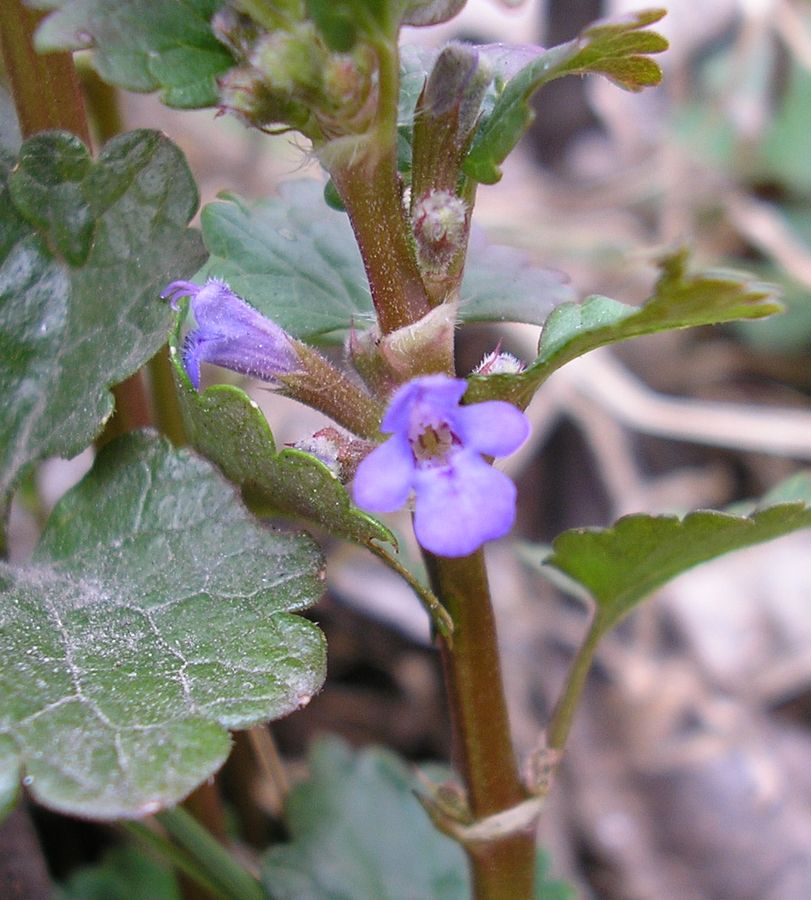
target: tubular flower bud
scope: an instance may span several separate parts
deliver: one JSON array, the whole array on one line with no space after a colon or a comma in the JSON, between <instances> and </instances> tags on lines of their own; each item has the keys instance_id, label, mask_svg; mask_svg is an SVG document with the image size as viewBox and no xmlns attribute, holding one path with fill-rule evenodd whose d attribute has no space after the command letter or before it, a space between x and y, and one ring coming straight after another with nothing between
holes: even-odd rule
<instances>
[{"instance_id":1,"label":"tubular flower bud","mask_svg":"<svg viewBox=\"0 0 811 900\"><path fill-rule=\"evenodd\" d=\"M266 381L275 381L278 376L295 372L300 369L300 361L292 340L285 331L237 296L223 281L210 278L202 286L186 281L175 281L168 285L163 294L176 310L178 301L182 296L189 296L196 325L187 335L183 347L183 365L194 387L199 390L201 363L206 362Z\"/></svg>"}]
</instances>

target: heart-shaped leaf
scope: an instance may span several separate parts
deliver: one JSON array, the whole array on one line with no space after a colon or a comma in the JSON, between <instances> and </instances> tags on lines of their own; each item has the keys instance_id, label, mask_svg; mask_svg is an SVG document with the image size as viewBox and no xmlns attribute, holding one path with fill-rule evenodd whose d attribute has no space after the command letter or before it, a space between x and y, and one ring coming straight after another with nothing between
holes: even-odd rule
<instances>
[{"instance_id":1,"label":"heart-shaped leaf","mask_svg":"<svg viewBox=\"0 0 811 900\"><path fill-rule=\"evenodd\" d=\"M591 296L581 304L565 303L555 308L544 324L538 350L539 355L533 365L518 375L472 376L466 399L471 402L494 398L507 399L523 408L527 405L536 391L551 374L566 363L598 347L658 332L768 316L782 311L775 288L752 280L744 274L725 271L689 273L687 269L688 251L682 250L661 261L662 272L653 295L640 307L634 307L606 297Z\"/></svg>"},{"instance_id":2,"label":"heart-shaped leaf","mask_svg":"<svg viewBox=\"0 0 811 900\"><path fill-rule=\"evenodd\" d=\"M742 548L767 541L811 525L811 474L788 482L774 497L787 501L791 495L796 501L758 507L748 516L705 510L690 513L683 518L672 516L628 515L606 529L576 529L564 532L553 541L553 552L545 561L585 587L597 603L601 630L607 630L635 606L668 581L698 564Z\"/></svg>"},{"instance_id":3,"label":"heart-shaped leaf","mask_svg":"<svg viewBox=\"0 0 811 900\"><path fill-rule=\"evenodd\" d=\"M658 9L634 13L616 20L596 23L588 27L574 40L546 51L539 48L530 62L506 82L494 103L491 112L484 118L463 166L464 172L477 181L488 184L496 183L501 177L500 166L532 122L534 115L529 102L534 93L545 84L564 75L597 73L605 75L622 88L634 91L658 84L661 78L661 68L647 55L661 52L667 48L667 41L657 33L645 29L665 16L664 10ZM498 54L504 68L503 58L512 50L520 59L528 54L525 46L501 50Z\"/></svg>"},{"instance_id":4,"label":"heart-shaped leaf","mask_svg":"<svg viewBox=\"0 0 811 900\"><path fill-rule=\"evenodd\" d=\"M379 900L467 900L471 895L467 861L459 845L436 830L414 795L421 788L418 780L398 757L388 751L372 747L356 754L337 738L321 738L310 755L310 779L296 786L289 796L286 813L292 837L291 844L275 846L266 854L263 867L263 882L276 900L344 900L348 898L375 898ZM574 893L567 884L549 879L546 854L538 852L534 900L572 900ZM447 779L449 772L435 768L430 777Z\"/></svg>"},{"instance_id":5,"label":"heart-shaped leaf","mask_svg":"<svg viewBox=\"0 0 811 900\"><path fill-rule=\"evenodd\" d=\"M396 544L395 538L385 526L353 505L347 491L327 466L311 454L292 448L277 449L268 423L258 406L240 388L229 385L215 385L198 394L180 363L180 328L185 315L185 305L180 311L171 343L174 376L185 426L190 441L197 450L220 467L229 479L242 487L252 507L264 513L291 516L323 527L332 535L366 545L374 540Z\"/></svg>"},{"instance_id":6,"label":"heart-shaped leaf","mask_svg":"<svg viewBox=\"0 0 811 900\"><path fill-rule=\"evenodd\" d=\"M294 613L316 602L322 590L322 558L307 536L276 533L260 525L244 508L233 488L208 463L186 451L173 451L165 440L144 433L125 436L104 448L90 474L57 504L29 566L0 566L0 748L0 782L20 768L31 793L43 804L66 812L99 819L141 816L176 802L217 770L229 753L228 730L282 716L305 704L321 686L325 672L325 641L316 626Z\"/></svg>"},{"instance_id":7,"label":"heart-shaped leaf","mask_svg":"<svg viewBox=\"0 0 811 900\"><path fill-rule=\"evenodd\" d=\"M235 64L229 52L213 35L209 21L222 4L221 0L57 0L39 1L39 5L58 8L41 23L36 36L36 46L41 52L93 48L93 64L104 81L135 92L149 92L160 90L163 103L176 108L196 108L216 105L218 101L216 78Z\"/></svg>"},{"instance_id":8,"label":"heart-shaped leaf","mask_svg":"<svg viewBox=\"0 0 811 900\"><path fill-rule=\"evenodd\" d=\"M107 144L94 164L79 139L65 132L46 132L24 143L16 168L0 165L0 392L4 401L0 417L0 504L28 464L50 455L75 455L88 445L113 410L113 398L108 389L140 368L163 343L172 316L158 294L170 278L193 273L206 257L198 233L186 227L197 206L197 191L182 153L160 133L144 130L122 135Z\"/></svg>"}]
</instances>

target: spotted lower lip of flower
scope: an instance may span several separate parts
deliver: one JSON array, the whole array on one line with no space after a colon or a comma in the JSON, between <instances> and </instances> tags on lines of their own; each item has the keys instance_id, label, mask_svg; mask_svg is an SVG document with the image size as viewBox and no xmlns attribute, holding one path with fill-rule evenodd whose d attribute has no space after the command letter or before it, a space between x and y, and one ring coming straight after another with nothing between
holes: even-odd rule
<instances>
[{"instance_id":1,"label":"spotted lower lip of flower","mask_svg":"<svg viewBox=\"0 0 811 900\"><path fill-rule=\"evenodd\" d=\"M412 490L415 494L414 528L418 541L427 550L439 556L459 557L468 555L490 540L502 537L511 529L515 518L516 489L511 480L484 460L482 456L505 456L519 449L531 430L526 416L511 404L496 400L460 407L460 401L467 387L465 380L431 374L411 381L396 392L384 417L380 430L392 436L369 454L359 466L354 483L354 500L360 508L370 512L392 512L404 506Z\"/></svg>"},{"instance_id":2,"label":"spotted lower lip of flower","mask_svg":"<svg viewBox=\"0 0 811 900\"><path fill-rule=\"evenodd\" d=\"M182 354L183 365L194 387L199 390L201 363L206 362L266 381L273 381L280 375L293 373L299 370L299 359L292 340L285 331L237 296L225 282L210 277L203 286L186 281L175 281L168 285L162 295L176 310L179 298L189 295L196 325L185 338Z\"/></svg>"}]
</instances>

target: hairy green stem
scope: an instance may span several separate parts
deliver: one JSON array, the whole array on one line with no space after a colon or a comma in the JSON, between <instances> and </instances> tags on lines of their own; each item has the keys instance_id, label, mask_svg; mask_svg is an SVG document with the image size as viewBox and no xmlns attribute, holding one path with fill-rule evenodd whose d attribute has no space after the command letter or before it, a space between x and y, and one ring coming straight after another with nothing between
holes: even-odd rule
<instances>
[{"instance_id":1,"label":"hairy green stem","mask_svg":"<svg viewBox=\"0 0 811 900\"><path fill-rule=\"evenodd\" d=\"M417 263L410 226L402 201L396 154L397 126L397 101L399 89L399 60L395 40L381 39L375 47L378 58L378 102L375 123L369 134L362 137L340 139L349 143L335 153L328 143L323 158L348 213L363 259L381 331L386 334L416 322L430 311L431 307Z\"/></svg>"},{"instance_id":2,"label":"hairy green stem","mask_svg":"<svg viewBox=\"0 0 811 900\"><path fill-rule=\"evenodd\" d=\"M573 660L560 698L553 711L547 733L547 744L551 749L560 750L564 748L570 732L573 718L583 692L597 646L605 630L605 625L601 616L597 613L593 618L585 638Z\"/></svg>"},{"instance_id":3,"label":"hairy green stem","mask_svg":"<svg viewBox=\"0 0 811 900\"><path fill-rule=\"evenodd\" d=\"M512 808L523 802L528 796L517 771L504 692L494 614L491 603L483 554L481 550L472 555L458 560L424 554L434 590L451 615L454 625L453 644L439 637L453 727L455 764L464 778L472 815L479 820ZM535 828L528 827L512 834L466 845L472 871L475 895L478 900L528 900L532 895L535 853Z\"/></svg>"},{"instance_id":4,"label":"hairy green stem","mask_svg":"<svg viewBox=\"0 0 811 900\"><path fill-rule=\"evenodd\" d=\"M181 807L176 807L159 813L156 818L174 840L194 861L196 869L218 888L222 895L233 900L266 900L265 892L255 878L190 814Z\"/></svg>"}]
</instances>

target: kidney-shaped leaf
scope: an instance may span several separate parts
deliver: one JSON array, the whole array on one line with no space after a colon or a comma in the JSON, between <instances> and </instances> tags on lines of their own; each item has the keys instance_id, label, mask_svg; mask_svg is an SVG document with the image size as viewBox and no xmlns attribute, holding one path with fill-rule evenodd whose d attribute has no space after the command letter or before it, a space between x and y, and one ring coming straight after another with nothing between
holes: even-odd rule
<instances>
[{"instance_id":1,"label":"kidney-shaped leaf","mask_svg":"<svg viewBox=\"0 0 811 900\"><path fill-rule=\"evenodd\" d=\"M136 131L109 141L94 164L82 143L66 132L47 132L24 143L16 167L0 168L0 502L27 464L50 455L75 455L87 446L113 410L113 398L108 389L141 367L163 343L172 314L157 297L168 280L194 272L206 257L198 233L186 227L198 204L197 191L181 151L156 131Z\"/></svg>"},{"instance_id":2,"label":"kidney-shaped leaf","mask_svg":"<svg viewBox=\"0 0 811 900\"><path fill-rule=\"evenodd\" d=\"M198 394L191 384L181 364L179 329L185 313L182 308L171 344L174 377L185 427L191 443L199 452L218 465L228 478L242 487L252 506L264 513L295 517L319 525L335 536L366 545L373 540L396 543L395 538L385 526L353 505L346 489L326 465L311 454L292 448L277 451L272 432L262 412L242 389L229 385L215 385Z\"/></svg>"},{"instance_id":3,"label":"kidney-shaped leaf","mask_svg":"<svg viewBox=\"0 0 811 900\"><path fill-rule=\"evenodd\" d=\"M324 681L325 641L316 626L294 613L316 602L322 590L322 560L317 548L307 536L276 533L260 525L245 509L235 491L209 463L146 433L121 437L103 450L90 474L56 506L29 566L16 568L3 564L0 570L0 741L17 752L0 754L3 781L15 768L25 772L24 782L39 801L58 810L98 819L141 816L176 802L214 772L229 754L228 728L242 728L289 713L307 703Z\"/></svg>"},{"instance_id":4,"label":"kidney-shaped leaf","mask_svg":"<svg viewBox=\"0 0 811 900\"><path fill-rule=\"evenodd\" d=\"M41 51L93 49L93 63L103 80L131 91L144 92L161 91L161 98L167 105L180 108L195 108L215 105L218 100L216 77L234 66L234 60L226 49L213 35L209 20L222 4L221 0L55 0L39 1L38 5L58 8L40 25L36 37L36 47Z\"/></svg>"},{"instance_id":5,"label":"kidney-shaped leaf","mask_svg":"<svg viewBox=\"0 0 811 900\"><path fill-rule=\"evenodd\" d=\"M576 529L564 532L553 541L553 553L544 561L586 587L597 603L603 628L607 629L656 589L688 569L729 552L767 541L811 525L811 475L795 479L778 496L786 500L789 486L796 501L763 506L745 517L717 511L697 511L680 518L672 516L630 515L620 519L609 529Z\"/></svg>"}]
</instances>

